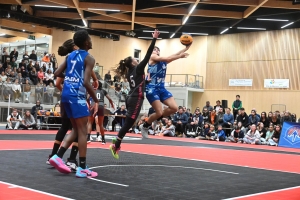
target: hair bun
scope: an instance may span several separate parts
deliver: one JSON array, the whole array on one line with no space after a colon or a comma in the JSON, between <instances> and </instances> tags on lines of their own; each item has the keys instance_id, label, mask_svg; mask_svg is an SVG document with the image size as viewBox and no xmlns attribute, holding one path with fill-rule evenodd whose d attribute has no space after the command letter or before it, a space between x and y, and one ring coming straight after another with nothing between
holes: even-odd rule
<instances>
[{"instance_id":1,"label":"hair bun","mask_svg":"<svg viewBox=\"0 0 300 200\"><path fill-rule=\"evenodd\" d=\"M60 46L58 49L58 54L61 56L66 56L68 53L68 49L64 46Z\"/></svg>"}]
</instances>

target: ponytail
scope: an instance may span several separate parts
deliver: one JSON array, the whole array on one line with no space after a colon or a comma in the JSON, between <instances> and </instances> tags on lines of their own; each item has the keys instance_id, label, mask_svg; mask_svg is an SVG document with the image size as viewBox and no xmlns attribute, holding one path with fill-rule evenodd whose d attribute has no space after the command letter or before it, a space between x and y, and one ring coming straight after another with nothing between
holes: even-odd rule
<instances>
[{"instance_id":1,"label":"ponytail","mask_svg":"<svg viewBox=\"0 0 300 200\"><path fill-rule=\"evenodd\" d=\"M62 46L61 45L58 49L58 55L63 56L65 56L70 53L74 50L74 45L75 47L74 41L72 39L68 39L70 40L65 41Z\"/></svg>"},{"instance_id":2,"label":"ponytail","mask_svg":"<svg viewBox=\"0 0 300 200\"><path fill-rule=\"evenodd\" d=\"M132 57L129 57L125 58L126 59L120 61L116 69L113 69L114 73L121 77L122 78L126 79L126 76L128 72L128 70L131 66L132 61Z\"/></svg>"}]
</instances>

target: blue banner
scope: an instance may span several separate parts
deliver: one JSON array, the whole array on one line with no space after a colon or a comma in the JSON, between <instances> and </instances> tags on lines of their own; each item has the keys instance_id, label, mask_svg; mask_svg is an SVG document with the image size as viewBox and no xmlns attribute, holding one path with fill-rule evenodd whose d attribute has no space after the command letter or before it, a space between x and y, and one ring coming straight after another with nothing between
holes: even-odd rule
<instances>
[{"instance_id":1,"label":"blue banner","mask_svg":"<svg viewBox=\"0 0 300 200\"><path fill-rule=\"evenodd\" d=\"M280 137L279 144L278 146L284 147L295 148L300 148L300 125L299 123L289 122L284 122Z\"/></svg>"}]
</instances>

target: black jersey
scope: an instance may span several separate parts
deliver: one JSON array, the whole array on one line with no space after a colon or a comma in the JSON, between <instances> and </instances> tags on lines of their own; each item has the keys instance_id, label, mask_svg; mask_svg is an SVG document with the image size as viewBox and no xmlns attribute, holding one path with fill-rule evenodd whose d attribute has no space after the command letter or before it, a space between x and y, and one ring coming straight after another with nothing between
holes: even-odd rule
<instances>
[{"instance_id":1,"label":"black jersey","mask_svg":"<svg viewBox=\"0 0 300 200\"><path fill-rule=\"evenodd\" d=\"M95 92L97 98L99 102L99 105L104 105L104 98L107 94L107 92L105 90L101 89L102 90L97 89ZM94 100L90 97L90 102L92 106L94 104Z\"/></svg>"},{"instance_id":2,"label":"black jersey","mask_svg":"<svg viewBox=\"0 0 300 200\"><path fill-rule=\"evenodd\" d=\"M150 58L155 46L156 38L153 38L151 45L149 47L145 57L144 58L139 64L135 67L130 68L128 72L126 77L130 85L130 91L128 95L132 97L144 97L145 85L145 75L144 71Z\"/></svg>"}]
</instances>

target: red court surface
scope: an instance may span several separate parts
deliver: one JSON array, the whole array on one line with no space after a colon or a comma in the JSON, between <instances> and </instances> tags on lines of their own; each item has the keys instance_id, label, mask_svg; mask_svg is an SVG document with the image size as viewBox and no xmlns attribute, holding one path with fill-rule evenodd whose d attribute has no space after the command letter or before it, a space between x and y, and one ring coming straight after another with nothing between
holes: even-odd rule
<instances>
[{"instance_id":1,"label":"red court surface","mask_svg":"<svg viewBox=\"0 0 300 200\"><path fill-rule=\"evenodd\" d=\"M67 200L71 200L71 199L48 193L32 189L16 185L3 182L0 181L0 200L63 200L61 199Z\"/></svg>"}]
</instances>

